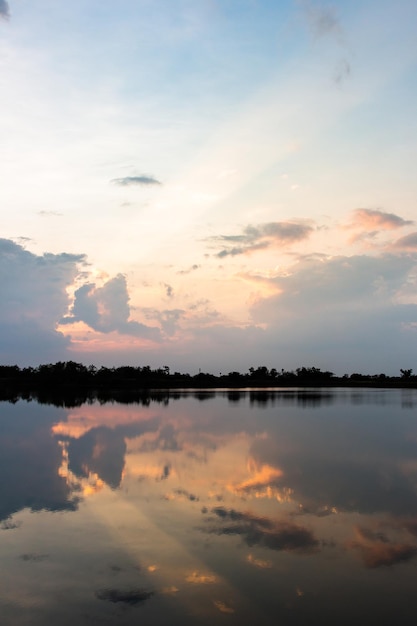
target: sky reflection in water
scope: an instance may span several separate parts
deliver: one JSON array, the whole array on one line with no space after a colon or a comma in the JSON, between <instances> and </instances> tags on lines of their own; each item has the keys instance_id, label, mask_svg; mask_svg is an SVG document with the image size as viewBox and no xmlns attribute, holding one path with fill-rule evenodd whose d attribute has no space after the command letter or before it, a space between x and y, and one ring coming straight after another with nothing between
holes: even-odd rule
<instances>
[{"instance_id":1,"label":"sky reflection in water","mask_svg":"<svg viewBox=\"0 0 417 626\"><path fill-rule=\"evenodd\" d=\"M367 624L416 623L417 601L414 591L417 559L417 393L412 390L343 390L297 390L240 394L236 392L190 394L148 404L92 404L70 409L24 402L0 404L0 546L2 562L0 611L5 624L165 624L320 624L329 619L345 625L358 620Z\"/></svg>"}]
</instances>

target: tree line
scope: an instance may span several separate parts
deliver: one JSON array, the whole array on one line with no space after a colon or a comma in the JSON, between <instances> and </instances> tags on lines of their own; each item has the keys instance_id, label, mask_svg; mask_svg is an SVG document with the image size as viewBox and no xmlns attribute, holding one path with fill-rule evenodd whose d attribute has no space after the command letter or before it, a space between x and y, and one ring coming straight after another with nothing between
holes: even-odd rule
<instances>
[{"instance_id":1,"label":"tree line","mask_svg":"<svg viewBox=\"0 0 417 626\"><path fill-rule=\"evenodd\" d=\"M317 367L301 367L291 370L271 368L264 366L252 367L245 373L234 371L217 375L200 372L194 375L170 371L168 365L153 369L148 365L142 366L98 367L70 361L60 361L55 363L43 364L36 367L20 367L16 365L0 365L0 383L3 387L7 385L31 387L70 386L92 388L142 388L146 389L183 388L222 388L306 386L417 386L417 378L412 369L400 369L400 376L388 376L382 373L374 375L355 373L337 378L332 371L323 371Z\"/></svg>"}]
</instances>

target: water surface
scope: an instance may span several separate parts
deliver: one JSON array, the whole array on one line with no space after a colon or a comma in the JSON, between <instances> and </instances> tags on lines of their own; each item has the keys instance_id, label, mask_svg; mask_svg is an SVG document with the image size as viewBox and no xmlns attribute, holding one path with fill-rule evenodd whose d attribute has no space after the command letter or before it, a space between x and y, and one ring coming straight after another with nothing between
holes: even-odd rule
<instances>
[{"instance_id":1,"label":"water surface","mask_svg":"<svg viewBox=\"0 0 417 626\"><path fill-rule=\"evenodd\" d=\"M417 390L322 390L293 389L240 393L235 391L163 394L137 404L93 403L70 409L24 401L0 403L0 612L2 624L25 625L151 624L314 625L332 621L339 624L415 624L417 616Z\"/></svg>"}]
</instances>

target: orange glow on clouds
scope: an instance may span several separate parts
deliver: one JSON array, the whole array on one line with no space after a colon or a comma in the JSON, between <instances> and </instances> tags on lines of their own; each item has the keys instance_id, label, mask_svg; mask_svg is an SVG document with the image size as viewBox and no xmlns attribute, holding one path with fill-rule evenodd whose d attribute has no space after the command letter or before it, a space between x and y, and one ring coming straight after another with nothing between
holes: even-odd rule
<instances>
[{"instance_id":1,"label":"orange glow on clouds","mask_svg":"<svg viewBox=\"0 0 417 626\"><path fill-rule=\"evenodd\" d=\"M251 478L241 483L237 488L239 490L249 490L261 486L267 485L277 479L282 477L283 473L281 469L265 464L259 466L253 458L248 459L248 469L252 476Z\"/></svg>"},{"instance_id":2,"label":"orange glow on clouds","mask_svg":"<svg viewBox=\"0 0 417 626\"><path fill-rule=\"evenodd\" d=\"M185 580L190 583L195 584L212 584L218 581L216 576L212 574L205 574L198 571L194 571L187 576Z\"/></svg>"},{"instance_id":3,"label":"orange glow on clouds","mask_svg":"<svg viewBox=\"0 0 417 626\"><path fill-rule=\"evenodd\" d=\"M220 612L228 614L231 614L235 613L235 610L224 602L220 600L214 600L213 603Z\"/></svg>"},{"instance_id":4,"label":"orange glow on clouds","mask_svg":"<svg viewBox=\"0 0 417 626\"><path fill-rule=\"evenodd\" d=\"M268 569L272 567L272 562L270 561L256 558L251 554L250 553L247 557L247 562L261 569Z\"/></svg>"},{"instance_id":5,"label":"orange glow on clouds","mask_svg":"<svg viewBox=\"0 0 417 626\"><path fill-rule=\"evenodd\" d=\"M141 337L137 337L130 335L121 334L116 331L105 333L96 331L91 328L82 322L75 322L74 324L62 325L57 327L58 331L71 338L70 350L79 353L87 353L91 351L109 352L116 351L118 352L122 351L131 352L136 350L149 348L155 345L153 341Z\"/></svg>"},{"instance_id":6,"label":"orange glow on clouds","mask_svg":"<svg viewBox=\"0 0 417 626\"><path fill-rule=\"evenodd\" d=\"M142 410L138 407L132 408L109 404L100 406L88 405L73 409L68 413L67 420L55 424L52 428L52 434L57 435L66 436L74 438L79 438L91 429L103 426L110 428L131 424L135 424L142 421L144 422L154 417L147 408Z\"/></svg>"},{"instance_id":7,"label":"orange glow on clouds","mask_svg":"<svg viewBox=\"0 0 417 626\"><path fill-rule=\"evenodd\" d=\"M69 465L68 453L65 445L60 441L60 445L62 452L62 461L60 466L58 469L58 475L63 478L64 478L68 486L74 489L75 487L76 494L84 497L88 497L100 492L105 486L105 482L95 473L90 472L87 478L79 478L69 470Z\"/></svg>"}]
</instances>

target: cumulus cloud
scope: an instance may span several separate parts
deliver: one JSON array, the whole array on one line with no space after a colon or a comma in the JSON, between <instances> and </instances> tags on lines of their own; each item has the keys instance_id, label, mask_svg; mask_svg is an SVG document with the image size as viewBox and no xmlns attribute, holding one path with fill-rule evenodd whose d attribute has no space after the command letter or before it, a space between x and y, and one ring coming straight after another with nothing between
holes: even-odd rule
<instances>
[{"instance_id":1,"label":"cumulus cloud","mask_svg":"<svg viewBox=\"0 0 417 626\"><path fill-rule=\"evenodd\" d=\"M146 175L141 175L137 176L129 176L120 178L112 179L111 183L121 186L128 186L137 185L146 186L157 185L161 185L161 182L152 176Z\"/></svg>"},{"instance_id":2,"label":"cumulus cloud","mask_svg":"<svg viewBox=\"0 0 417 626\"><path fill-rule=\"evenodd\" d=\"M254 226L250 225L246 226L241 234L235 235L223 235L209 238L214 244L222 247L216 256L220 258L245 254L258 250L265 249L274 245L283 247L304 240L314 231L312 226L304 223L292 222L271 222Z\"/></svg>"},{"instance_id":3,"label":"cumulus cloud","mask_svg":"<svg viewBox=\"0 0 417 626\"><path fill-rule=\"evenodd\" d=\"M138 322L129 320L130 314L129 297L126 280L121 273L109 280L100 288L93 283L85 284L76 290L71 314L62 319L61 323L66 324L81 321L97 331L105 333L116 331L120 333L149 339L158 340L160 335L158 328L145 325Z\"/></svg>"},{"instance_id":4,"label":"cumulus cloud","mask_svg":"<svg viewBox=\"0 0 417 626\"><path fill-rule=\"evenodd\" d=\"M73 283L85 261L85 255L63 254L44 254L39 256L26 250L21 246L7 239L0 239L0 291L2 295L0 302L0 361L5 362L19 362L25 364L37 364L41 362L62 358L69 344L69 339L55 329L58 323L67 310L70 303L67 288Z\"/></svg>"},{"instance_id":5,"label":"cumulus cloud","mask_svg":"<svg viewBox=\"0 0 417 626\"><path fill-rule=\"evenodd\" d=\"M10 11L8 2L5 0L0 0L0 17L4 19L8 19L10 16Z\"/></svg>"}]
</instances>

